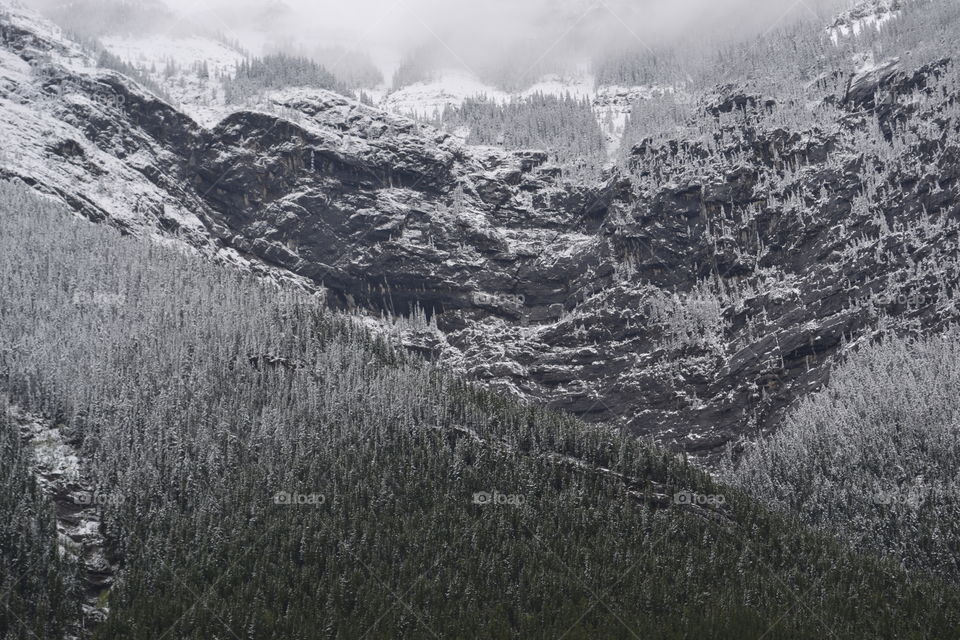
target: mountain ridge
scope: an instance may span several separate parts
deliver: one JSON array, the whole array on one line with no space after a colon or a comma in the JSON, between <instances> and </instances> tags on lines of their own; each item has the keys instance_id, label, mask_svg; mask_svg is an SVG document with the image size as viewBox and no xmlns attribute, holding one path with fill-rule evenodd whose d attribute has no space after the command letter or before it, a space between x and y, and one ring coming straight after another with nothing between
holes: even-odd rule
<instances>
[{"instance_id":1,"label":"mountain ridge","mask_svg":"<svg viewBox=\"0 0 960 640\"><path fill-rule=\"evenodd\" d=\"M789 403L824 384L833 360L860 341L919 324L935 329L955 319L952 237L958 213L949 206L958 187L952 147L935 141L954 132L952 99L937 92L953 78L952 63L946 58L909 71L895 61L881 74L864 71L843 81L821 80L824 102L802 126L783 125L781 114L806 107L725 87L701 99L694 135L651 138L634 147L624 168L614 168L597 184L577 184L541 152L467 147L448 134L325 91L281 90L269 98L276 112L237 111L209 130L111 72L77 76L67 65L45 65L41 91L69 82L70 92L49 102L58 140L24 136L42 126L12 128L13 141L34 159L2 170L59 195L87 216L144 233L179 238L213 256L325 291L333 307L397 316L422 313L423 319L401 332L404 343L483 384L595 420L607 421L698 455L714 456L731 442L771 429ZM23 67L36 46L63 47L20 31L4 31L18 76L7 100L36 84ZM137 187L135 197L95 197L99 176L123 175ZM909 191L888 190L880 179L860 181L868 165L907 186ZM922 117L941 124L939 132L917 129L909 140L896 131ZM71 181L52 173L31 175L44 153L59 160L44 166L73 171ZM102 104L95 99L104 90L117 99ZM939 163L948 170L934 174L923 168Z\"/></svg>"}]
</instances>

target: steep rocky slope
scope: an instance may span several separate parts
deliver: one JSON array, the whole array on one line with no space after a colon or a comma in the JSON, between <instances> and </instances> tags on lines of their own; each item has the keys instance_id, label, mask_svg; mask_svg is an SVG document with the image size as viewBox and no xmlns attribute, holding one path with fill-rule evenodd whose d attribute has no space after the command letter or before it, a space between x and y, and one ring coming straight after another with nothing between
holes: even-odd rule
<instances>
[{"instance_id":1,"label":"steep rocky slope","mask_svg":"<svg viewBox=\"0 0 960 640\"><path fill-rule=\"evenodd\" d=\"M703 99L696 119L677 135L652 138L633 149L628 166L593 185L573 184L538 151L518 152L466 147L447 134L325 92L291 91L274 95L270 112L238 111L208 130L119 75L83 66L82 54L26 14L13 10L2 17L2 174L63 198L81 214L140 233L176 238L213 256L325 287L331 304L343 308L424 318L398 327L405 343L486 384L597 420L611 421L695 453L714 453L730 440L773 426L787 404L822 384L837 353L884 330L936 329L956 315L958 147L953 66L948 59L913 70L894 61L822 81L805 95L774 100L727 87Z\"/></svg>"},{"instance_id":2,"label":"steep rocky slope","mask_svg":"<svg viewBox=\"0 0 960 640\"><path fill-rule=\"evenodd\" d=\"M421 331L407 339L480 380L593 418L622 421L637 432L672 439L691 450L710 450L750 428L771 426L783 405L823 382L831 357L847 342L871 336L883 316L895 324L940 325L955 312L951 288L956 281L954 173L943 166L953 152L935 143L943 131L930 131L909 145L887 141L882 130L863 133L870 118L827 107L831 119L797 132L768 121L744 124L742 116L721 114L710 139L651 142L634 150L631 171L591 188L566 184L539 153L478 152L409 122L390 118L331 96L292 95L280 104L307 116L299 125L262 115L237 113L211 132L212 141L197 158L196 190L206 192L220 238L227 244L325 284L338 305L406 314L417 304L434 317L438 331ZM881 80L912 97L942 66L907 74L895 72ZM935 103L913 121L949 121L951 105ZM881 126L922 107L887 105ZM864 89L845 96L851 111L873 97ZM850 86L869 87L870 78L856 77Z\"/></svg>"},{"instance_id":3,"label":"steep rocky slope","mask_svg":"<svg viewBox=\"0 0 960 640\"><path fill-rule=\"evenodd\" d=\"M0 410L2 566L9 606L0 608L0 635L7 639L65 638L64 623L79 619L80 589L58 596L57 581L83 585L36 541L57 548L51 508L30 477L30 457L43 490L54 489L60 517L74 513L106 536L106 557L121 559L109 597L109 616L87 637L99 640L333 638L618 638L630 637L806 640L827 631L838 640L958 637L960 632L960 589L847 548L775 514L674 456L607 428L589 426L570 416L473 388L355 326L348 317L319 310L314 300L192 257L68 218L65 208L36 197L22 186L0 185L0 273L16 275L0 278L0 363L4 385L23 411L57 417L27 430L32 451L20 451L16 415ZM79 569L100 593L105 565L90 566L86 558ZM77 501L97 504L96 513L76 513ZM93 552L102 542L91 535L83 541Z\"/></svg>"},{"instance_id":4,"label":"steep rocky slope","mask_svg":"<svg viewBox=\"0 0 960 640\"><path fill-rule=\"evenodd\" d=\"M76 446L66 438L59 427L38 416L24 414L15 407L10 407L10 418L18 426L21 437L31 452L34 476L42 494L52 502L55 508L59 555L77 565L81 591L81 625L69 633L66 640L89 636L88 631L103 621L108 614L107 595L114 582L118 559L110 553L106 539L101 529L100 507L107 502L116 500L116 496L98 495L84 468ZM5 404L7 398L0 398Z\"/></svg>"}]
</instances>

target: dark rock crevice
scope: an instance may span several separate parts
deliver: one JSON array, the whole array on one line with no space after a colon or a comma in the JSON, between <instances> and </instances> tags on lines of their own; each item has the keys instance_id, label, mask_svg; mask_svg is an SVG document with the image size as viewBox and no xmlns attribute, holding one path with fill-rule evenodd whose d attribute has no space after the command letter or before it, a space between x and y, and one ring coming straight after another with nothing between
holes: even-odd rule
<instances>
[{"instance_id":1,"label":"dark rock crevice","mask_svg":"<svg viewBox=\"0 0 960 640\"><path fill-rule=\"evenodd\" d=\"M77 447L66 437L61 428L46 418L26 413L11 407L11 414L19 428L21 437L32 453L34 477L41 491L53 504L57 524L58 544L61 556L73 560L78 568L83 594L81 605L82 616L67 638L89 638L98 624L105 620L109 611L107 602L110 590L117 577L120 559L115 554L101 528L101 506L103 500L112 500L118 497L99 493L85 469L85 465Z\"/></svg>"}]
</instances>

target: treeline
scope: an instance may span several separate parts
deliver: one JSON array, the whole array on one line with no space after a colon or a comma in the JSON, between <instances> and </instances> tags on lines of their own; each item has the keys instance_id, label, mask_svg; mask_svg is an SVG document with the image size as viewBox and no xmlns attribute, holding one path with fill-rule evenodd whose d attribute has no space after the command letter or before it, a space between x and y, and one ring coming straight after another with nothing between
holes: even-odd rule
<instances>
[{"instance_id":1,"label":"treeline","mask_svg":"<svg viewBox=\"0 0 960 640\"><path fill-rule=\"evenodd\" d=\"M147 73L142 70L127 63L101 46L97 46L97 62L98 66L114 70L131 78L156 95L169 103L173 104L174 100L159 83L155 82Z\"/></svg>"},{"instance_id":2,"label":"treeline","mask_svg":"<svg viewBox=\"0 0 960 640\"><path fill-rule=\"evenodd\" d=\"M647 86L668 89L670 95L702 96L711 94L719 84L737 86L788 102L815 104L842 90L845 82L855 71L855 61L872 58L878 61L897 56L906 71L945 57L955 57L957 37L960 26L960 7L949 0L917 0L901 4L898 17L877 28L867 27L857 36L845 36L834 42L822 23L812 19L789 22L762 36L725 41L683 39L671 45L650 50L634 48L607 52L595 59L593 69L598 85ZM669 102L661 105L670 112L674 107ZM644 107L648 111L657 107L655 103Z\"/></svg>"},{"instance_id":3,"label":"treeline","mask_svg":"<svg viewBox=\"0 0 960 640\"><path fill-rule=\"evenodd\" d=\"M465 100L462 106L448 105L436 124L452 131L465 126L469 131L468 144L500 146L513 149L532 148L547 150L555 160L568 167L586 167L598 165L605 157L605 139L598 123L590 99L566 95L561 97L538 93L502 104L482 97Z\"/></svg>"},{"instance_id":4,"label":"treeline","mask_svg":"<svg viewBox=\"0 0 960 640\"><path fill-rule=\"evenodd\" d=\"M845 41L836 46L831 41L825 27L844 4L833 0L808 3L803 10L785 13L767 32L743 34L725 32L718 34L699 28L651 48L638 46L605 50L593 59L592 68L598 85L641 86L669 87L691 93L709 91L720 83L760 83L766 90L781 89L791 90L803 85L802 80L815 78L819 70L847 65L856 48ZM817 17L810 15L810 4L815 5Z\"/></svg>"},{"instance_id":5,"label":"treeline","mask_svg":"<svg viewBox=\"0 0 960 640\"><path fill-rule=\"evenodd\" d=\"M686 175L709 172L738 155L745 163L756 163L756 155L744 141L755 131L774 132L778 129L824 137L851 113L842 103L854 72L847 56L864 45L875 50L874 59L880 62L887 55L898 55L904 79L917 72L917 80L901 95L887 95L904 107L894 126L879 109L863 110L864 125L852 130L841 128L831 136L870 156L876 170L865 171L864 196L871 200L889 189L875 178L881 169L889 174L915 171L917 153L924 153L927 147L914 145L918 138L935 148L944 148L958 140L956 121L960 112L954 97L960 90L960 70L953 61L960 53L960 6L946 0L919 0L904 6L903 14L877 32L867 29L863 36L829 49L812 64L770 74L766 79L716 86L697 95L681 90L636 103L625 127L622 162L636 178L635 186L654 187ZM799 170L774 157L767 187L777 190L790 180L807 190L803 181L796 180ZM715 106L736 97L750 102L746 108L729 108L722 114ZM843 161L841 153L827 156L828 166L839 167ZM648 152L641 157L631 152L634 145L644 141ZM765 42L758 50L768 50L771 60L777 60L773 44ZM802 200L809 197L802 190L794 195Z\"/></svg>"},{"instance_id":6,"label":"treeline","mask_svg":"<svg viewBox=\"0 0 960 640\"><path fill-rule=\"evenodd\" d=\"M236 104L245 102L268 90L290 87L307 87L325 89L351 95L349 89L329 71L319 64L305 57L295 57L279 53L246 59L238 65L234 76L223 80L226 103Z\"/></svg>"},{"instance_id":7,"label":"treeline","mask_svg":"<svg viewBox=\"0 0 960 640\"><path fill-rule=\"evenodd\" d=\"M605 52L593 62L593 71L597 86L666 86L671 87L684 82L682 54L682 50L662 49L658 52L651 52L644 49L630 49L616 52Z\"/></svg>"},{"instance_id":8,"label":"treeline","mask_svg":"<svg viewBox=\"0 0 960 640\"><path fill-rule=\"evenodd\" d=\"M435 79L438 69L433 57L433 51L428 48L420 48L407 53L403 57L391 80L393 90L398 90L411 85L422 82L430 82Z\"/></svg>"},{"instance_id":9,"label":"treeline","mask_svg":"<svg viewBox=\"0 0 960 640\"><path fill-rule=\"evenodd\" d=\"M770 506L793 513L810 526L828 530L856 547L886 553L909 566L941 574L955 581L960 580L960 430L960 332L954 330L929 339L904 339L890 336L881 344L867 345L849 357L832 375L827 388L803 401L774 436L752 445L730 476L733 481Z\"/></svg>"},{"instance_id":10,"label":"treeline","mask_svg":"<svg viewBox=\"0 0 960 640\"><path fill-rule=\"evenodd\" d=\"M323 308L316 299L185 254L78 220L20 186L0 185L0 384L22 407L57 420L84 454L102 506L102 528L124 560L122 578L110 596L110 618L96 630L97 639L317 638L536 637L779 638L943 638L960 633L960 591L853 552L782 519L668 454L607 429L583 425L573 418L476 390ZM0 500L0 523L29 528L17 501ZM723 508L683 506L673 493L690 491ZM21 537L9 554L21 565L32 541ZM794 593L817 605L817 617L795 604ZM0 607L0 625L16 625ZM31 582L26 599L46 587ZM53 571L49 554L38 562Z\"/></svg>"}]
</instances>

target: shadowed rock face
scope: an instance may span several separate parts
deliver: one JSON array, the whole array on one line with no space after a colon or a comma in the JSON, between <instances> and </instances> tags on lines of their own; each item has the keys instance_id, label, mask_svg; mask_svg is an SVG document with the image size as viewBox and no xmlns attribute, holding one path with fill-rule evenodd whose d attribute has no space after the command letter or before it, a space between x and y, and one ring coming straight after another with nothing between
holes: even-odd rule
<instances>
[{"instance_id":1,"label":"shadowed rock face","mask_svg":"<svg viewBox=\"0 0 960 640\"><path fill-rule=\"evenodd\" d=\"M114 73L94 78L121 98L120 107L53 101L50 116L73 127L42 143L50 167L87 177L121 162L131 181L145 186L137 220L117 221L117 214L56 173L33 176L27 168L3 171L63 197L88 217L169 234L219 255L239 255L251 265L327 286L332 306L405 315L419 306L436 325L403 329L405 343L484 383L595 420L607 420L697 454L712 455L731 440L774 427L788 405L823 384L835 357L857 341L874 339L887 330L938 329L956 316L959 147L948 112L954 98L935 85L948 62L909 72L895 68L859 82L854 101L839 95L802 125L777 124L777 108L804 108L725 88L703 104L697 135L646 141L633 149L627 167L585 184L566 176L541 153L465 147L449 135L326 92L289 92L273 97L279 115L240 111L208 131ZM174 206L190 210L201 226L185 227L181 217L166 215Z\"/></svg>"},{"instance_id":2,"label":"shadowed rock face","mask_svg":"<svg viewBox=\"0 0 960 640\"><path fill-rule=\"evenodd\" d=\"M953 316L952 288L957 280L955 248L957 223L955 151L919 139L889 157L882 128L893 117L909 123L934 116L890 102L874 139L862 133L871 116L834 111L828 120L801 130L770 126L753 114L718 112L713 139L649 141L634 148L629 168L589 187L567 183L540 153L470 150L437 132L325 94L284 99L283 106L308 115L298 125L255 114L237 114L206 135L194 189L204 194L222 241L329 286L335 305L407 313L417 304L435 316L438 331L409 331L407 341L485 383L598 420L610 420L696 453L714 453L731 439L773 427L788 404L824 383L833 358L851 343L876 337L883 327L941 326ZM901 73L896 82L914 84L903 92L925 91L926 81Z\"/></svg>"},{"instance_id":3,"label":"shadowed rock face","mask_svg":"<svg viewBox=\"0 0 960 640\"><path fill-rule=\"evenodd\" d=\"M204 195L221 238L230 245L327 285L334 305L406 313L420 305L447 328L475 322L473 316L535 323L558 317L572 302L590 269L600 266L605 246L601 227L611 200L626 196L623 180L590 187L565 183L556 168L547 165L545 153L467 149L449 136L329 94L285 100L282 106L308 115L298 125L247 112L231 116L208 134L196 158L195 191Z\"/></svg>"}]
</instances>

